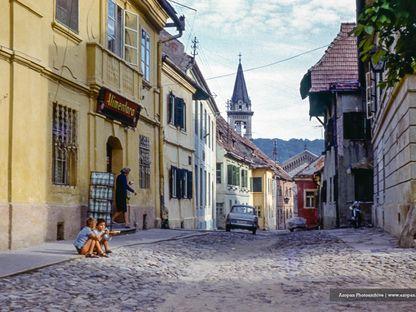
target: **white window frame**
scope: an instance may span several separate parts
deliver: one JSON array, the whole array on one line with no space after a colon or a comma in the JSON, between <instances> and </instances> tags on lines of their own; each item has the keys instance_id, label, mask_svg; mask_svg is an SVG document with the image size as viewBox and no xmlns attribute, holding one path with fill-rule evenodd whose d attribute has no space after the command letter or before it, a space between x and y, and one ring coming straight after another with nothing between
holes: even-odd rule
<instances>
[{"instance_id":1,"label":"white window frame","mask_svg":"<svg viewBox=\"0 0 416 312\"><path fill-rule=\"evenodd\" d=\"M374 75L372 71L371 70L366 73L366 115L367 119L371 119L374 117L375 111L375 97L376 97L374 84L375 82Z\"/></svg>"},{"instance_id":2,"label":"white window frame","mask_svg":"<svg viewBox=\"0 0 416 312\"><path fill-rule=\"evenodd\" d=\"M150 82L151 68L151 46L150 33L143 27L141 28L140 45L141 49L140 64L143 77L146 81ZM144 45L143 42L143 37L144 33L146 36L145 35Z\"/></svg>"},{"instance_id":3,"label":"white window frame","mask_svg":"<svg viewBox=\"0 0 416 312\"><path fill-rule=\"evenodd\" d=\"M108 0L107 3L107 12L106 14L107 18L106 31L107 49L112 53L113 53L124 60L124 9L117 4L114 0ZM108 19L110 18L109 11L109 7L110 1L115 7L115 17L111 17L111 20L115 21L114 22L114 29L115 33L114 37L113 37L109 35L108 24ZM109 37L114 38L114 40L118 47L119 51L119 54L116 47L115 51L111 51L109 46L108 43L108 39ZM120 30L117 28L118 24L118 10L120 9L122 13L121 16L120 26ZM117 35L118 31L120 34L120 40L117 44Z\"/></svg>"},{"instance_id":4,"label":"white window frame","mask_svg":"<svg viewBox=\"0 0 416 312\"><path fill-rule=\"evenodd\" d=\"M304 208L307 209L313 209L317 207L315 207L316 195L316 189L305 189L304 192ZM312 197L310 196L308 196L307 193L313 193L313 197L312 198L313 202L313 206L308 206L308 198Z\"/></svg>"},{"instance_id":5,"label":"white window frame","mask_svg":"<svg viewBox=\"0 0 416 312\"><path fill-rule=\"evenodd\" d=\"M129 64L137 66L139 58L138 54L139 40L139 15L135 13L131 12L127 10L122 10L124 11L123 18L123 33L122 31L123 36L122 41L123 39L123 49L122 53L123 55L123 59ZM135 33L136 39L136 46L137 47L126 44L126 35L127 31L131 31L131 32ZM131 28L126 26L126 15L128 14L132 15L136 17L136 29ZM126 49L131 49L135 51L135 62L129 62L126 58Z\"/></svg>"}]
</instances>

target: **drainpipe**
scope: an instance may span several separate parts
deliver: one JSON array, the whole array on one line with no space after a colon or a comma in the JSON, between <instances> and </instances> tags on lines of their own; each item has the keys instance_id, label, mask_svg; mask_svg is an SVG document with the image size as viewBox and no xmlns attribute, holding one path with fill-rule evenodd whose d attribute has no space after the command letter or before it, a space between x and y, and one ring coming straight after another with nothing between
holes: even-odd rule
<instances>
[{"instance_id":1,"label":"drainpipe","mask_svg":"<svg viewBox=\"0 0 416 312\"><path fill-rule=\"evenodd\" d=\"M158 64L157 77L157 85L159 92L159 158L159 173L160 177L159 181L160 199L160 211L159 213L161 221L162 226L163 217L163 210L165 205L164 198L164 185L165 181L164 170L164 155L163 151L164 141L164 116L163 93L162 79L161 77L163 61L162 60L162 56L163 44L170 41L181 37L185 28L185 18L186 17L182 16L178 19L175 14L176 20L171 16L175 23L170 23L166 24L166 27L171 27L175 26L179 32L178 34L169 38L163 40L159 40L157 44L157 60Z\"/></svg>"},{"instance_id":2,"label":"drainpipe","mask_svg":"<svg viewBox=\"0 0 416 312\"><path fill-rule=\"evenodd\" d=\"M338 142L337 121L338 114L337 107L337 102L336 93L334 93L333 99L334 107L334 111L333 130L334 136L333 138L334 142L334 146L335 158L334 156L335 164L335 169L334 182L333 180L334 185L333 192L334 190L334 194L336 213L336 227L339 228L340 226L340 213L339 209L338 186L339 185L338 180L339 175L338 174L339 170L338 165Z\"/></svg>"}]
</instances>

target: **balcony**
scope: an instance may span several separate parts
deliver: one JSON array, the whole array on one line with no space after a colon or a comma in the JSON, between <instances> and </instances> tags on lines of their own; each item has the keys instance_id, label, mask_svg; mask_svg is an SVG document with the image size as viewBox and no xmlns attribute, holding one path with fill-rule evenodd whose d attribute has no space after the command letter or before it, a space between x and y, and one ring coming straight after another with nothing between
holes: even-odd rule
<instances>
[{"instance_id":1,"label":"balcony","mask_svg":"<svg viewBox=\"0 0 416 312\"><path fill-rule=\"evenodd\" d=\"M87 43L87 80L92 90L98 91L101 87L105 87L137 103L140 103L140 96L139 91L141 90L142 80L142 74L134 67L130 65L122 59L117 56L100 45L96 43Z\"/></svg>"}]
</instances>

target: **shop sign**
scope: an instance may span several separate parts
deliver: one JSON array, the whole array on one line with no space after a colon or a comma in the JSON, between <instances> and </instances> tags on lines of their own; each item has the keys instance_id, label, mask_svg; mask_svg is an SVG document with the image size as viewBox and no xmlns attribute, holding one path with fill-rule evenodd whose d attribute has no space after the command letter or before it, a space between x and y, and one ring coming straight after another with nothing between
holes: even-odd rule
<instances>
[{"instance_id":1,"label":"shop sign","mask_svg":"<svg viewBox=\"0 0 416 312\"><path fill-rule=\"evenodd\" d=\"M97 112L102 114L106 116L111 119L119 121L125 125L135 128L137 124L139 118L141 107L140 105L125 98L105 88L101 88L98 97Z\"/></svg>"}]
</instances>

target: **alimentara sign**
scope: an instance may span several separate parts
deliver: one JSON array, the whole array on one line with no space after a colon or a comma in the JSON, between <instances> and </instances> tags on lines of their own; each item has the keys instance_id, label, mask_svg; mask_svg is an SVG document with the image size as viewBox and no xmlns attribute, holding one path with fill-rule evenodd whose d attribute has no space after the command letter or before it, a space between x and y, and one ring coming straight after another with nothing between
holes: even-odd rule
<instances>
[{"instance_id":1,"label":"alimentara sign","mask_svg":"<svg viewBox=\"0 0 416 312\"><path fill-rule=\"evenodd\" d=\"M105 88L101 88L99 93L97 109L97 112L102 114L112 119L117 120L128 126L135 128L137 125L141 108L140 105L125 98Z\"/></svg>"}]
</instances>

